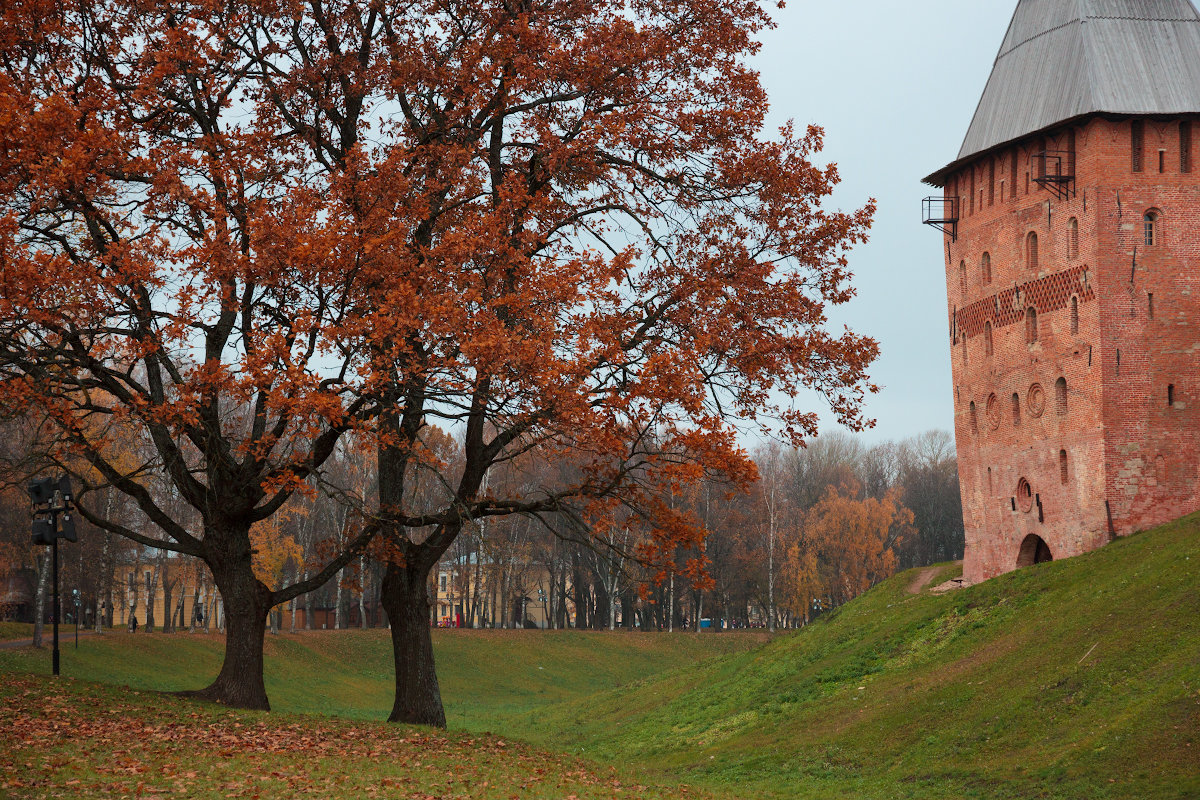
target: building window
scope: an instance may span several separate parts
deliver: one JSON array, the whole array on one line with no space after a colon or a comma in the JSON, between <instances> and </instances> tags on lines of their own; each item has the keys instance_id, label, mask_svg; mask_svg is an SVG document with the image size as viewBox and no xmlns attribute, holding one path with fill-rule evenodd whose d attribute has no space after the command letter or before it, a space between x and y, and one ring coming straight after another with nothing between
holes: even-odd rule
<instances>
[{"instance_id":1,"label":"building window","mask_svg":"<svg viewBox=\"0 0 1200 800\"><path fill-rule=\"evenodd\" d=\"M971 401L969 408L970 412L970 420L971 430L973 434L978 434L978 428L977 411L975 402Z\"/></svg>"},{"instance_id":2,"label":"building window","mask_svg":"<svg viewBox=\"0 0 1200 800\"><path fill-rule=\"evenodd\" d=\"M960 262L959 273L960 291L964 298L967 293L967 268L966 268L965 260Z\"/></svg>"},{"instance_id":3,"label":"building window","mask_svg":"<svg viewBox=\"0 0 1200 800\"><path fill-rule=\"evenodd\" d=\"M1182 121L1179 129L1180 137L1180 169L1181 173L1190 173L1192 170L1192 121Z\"/></svg>"},{"instance_id":4,"label":"building window","mask_svg":"<svg viewBox=\"0 0 1200 800\"><path fill-rule=\"evenodd\" d=\"M1011 398L1013 424L1015 428L1021 425L1020 404L1019 394L1014 392Z\"/></svg>"},{"instance_id":5,"label":"building window","mask_svg":"<svg viewBox=\"0 0 1200 800\"><path fill-rule=\"evenodd\" d=\"M1079 243L1078 220L1073 217L1068 220L1068 230L1067 253L1068 259L1074 259L1078 257L1079 253Z\"/></svg>"},{"instance_id":6,"label":"building window","mask_svg":"<svg viewBox=\"0 0 1200 800\"><path fill-rule=\"evenodd\" d=\"M1166 161L1166 151L1161 149L1158 152L1158 171L1160 174L1165 173Z\"/></svg>"},{"instance_id":7,"label":"building window","mask_svg":"<svg viewBox=\"0 0 1200 800\"><path fill-rule=\"evenodd\" d=\"M1159 225L1160 215L1155 211L1150 211L1145 214L1143 219L1144 227L1144 243L1147 247L1156 246L1159 242L1160 236Z\"/></svg>"},{"instance_id":8,"label":"building window","mask_svg":"<svg viewBox=\"0 0 1200 800\"><path fill-rule=\"evenodd\" d=\"M991 258L989 253L985 252L982 256L981 261L981 279L984 284L990 284L992 280Z\"/></svg>"},{"instance_id":9,"label":"building window","mask_svg":"<svg viewBox=\"0 0 1200 800\"><path fill-rule=\"evenodd\" d=\"M1132 171L1135 173L1141 173L1144 169L1144 122L1140 120L1135 120L1131 126L1131 159Z\"/></svg>"},{"instance_id":10,"label":"building window","mask_svg":"<svg viewBox=\"0 0 1200 800\"><path fill-rule=\"evenodd\" d=\"M1067 384L1064 377L1060 377L1055 384L1055 394L1056 414L1059 416L1066 416L1068 408L1067 389Z\"/></svg>"},{"instance_id":11,"label":"building window","mask_svg":"<svg viewBox=\"0 0 1200 800\"><path fill-rule=\"evenodd\" d=\"M1172 384L1168 386L1167 394L1168 396L1168 407L1174 407L1175 403L1175 386Z\"/></svg>"},{"instance_id":12,"label":"building window","mask_svg":"<svg viewBox=\"0 0 1200 800\"><path fill-rule=\"evenodd\" d=\"M1038 238L1036 233L1031 231L1026 238L1026 258L1028 269L1036 272L1039 267Z\"/></svg>"},{"instance_id":13,"label":"building window","mask_svg":"<svg viewBox=\"0 0 1200 800\"><path fill-rule=\"evenodd\" d=\"M1155 314L1154 303L1154 293L1147 293L1147 307L1148 315L1149 319L1154 319Z\"/></svg>"},{"instance_id":14,"label":"building window","mask_svg":"<svg viewBox=\"0 0 1200 800\"><path fill-rule=\"evenodd\" d=\"M1070 329L1072 334L1079 334L1079 305L1077 296L1072 296L1070 304Z\"/></svg>"},{"instance_id":15,"label":"building window","mask_svg":"<svg viewBox=\"0 0 1200 800\"><path fill-rule=\"evenodd\" d=\"M1028 307L1026 314L1026 321L1027 343L1032 344L1038 342L1038 322L1036 309L1033 307Z\"/></svg>"},{"instance_id":16,"label":"building window","mask_svg":"<svg viewBox=\"0 0 1200 800\"><path fill-rule=\"evenodd\" d=\"M993 340L992 327L990 321L985 323L985 355L990 357L993 353Z\"/></svg>"},{"instance_id":17,"label":"building window","mask_svg":"<svg viewBox=\"0 0 1200 800\"><path fill-rule=\"evenodd\" d=\"M1062 449L1059 453L1060 479L1061 483L1065 485L1068 483L1068 461L1066 449Z\"/></svg>"},{"instance_id":18,"label":"building window","mask_svg":"<svg viewBox=\"0 0 1200 800\"><path fill-rule=\"evenodd\" d=\"M989 174L988 197L988 206L990 207L994 205L995 197L995 175L996 169L995 160L993 157L989 163Z\"/></svg>"}]
</instances>

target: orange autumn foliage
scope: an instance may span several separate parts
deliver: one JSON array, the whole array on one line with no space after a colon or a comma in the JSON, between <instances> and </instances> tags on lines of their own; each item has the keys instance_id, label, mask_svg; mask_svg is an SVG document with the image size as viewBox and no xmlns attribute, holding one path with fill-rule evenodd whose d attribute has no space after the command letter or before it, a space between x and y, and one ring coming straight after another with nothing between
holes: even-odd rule
<instances>
[{"instance_id":1,"label":"orange autumn foliage","mask_svg":"<svg viewBox=\"0 0 1200 800\"><path fill-rule=\"evenodd\" d=\"M788 549L785 572L792 586L790 605L794 613L804 615L814 597L837 606L847 602L893 574L897 566L896 548L912 531L913 513L901 504L893 491L881 499L872 498L858 499L854 495L831 487L817 504L805 514L795 540Z\"/></svg>"}]
</instances>

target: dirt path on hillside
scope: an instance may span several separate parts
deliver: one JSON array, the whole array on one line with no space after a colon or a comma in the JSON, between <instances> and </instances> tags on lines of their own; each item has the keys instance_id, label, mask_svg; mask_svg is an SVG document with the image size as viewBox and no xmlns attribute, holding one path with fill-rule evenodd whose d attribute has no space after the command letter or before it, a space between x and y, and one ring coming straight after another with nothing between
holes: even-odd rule
<instances>
[{"instance_id":1,"label":"dirt path on hillside","mask_svg":"<svg viewBox=\"0 0 1200 800\"><path fill-rule=\"evenodd\" d=\"M930 583L940 570L940 567L935 566L923 569L916 577L908 587L909 594L918 594Z\"/></svg>"}]
</instances>

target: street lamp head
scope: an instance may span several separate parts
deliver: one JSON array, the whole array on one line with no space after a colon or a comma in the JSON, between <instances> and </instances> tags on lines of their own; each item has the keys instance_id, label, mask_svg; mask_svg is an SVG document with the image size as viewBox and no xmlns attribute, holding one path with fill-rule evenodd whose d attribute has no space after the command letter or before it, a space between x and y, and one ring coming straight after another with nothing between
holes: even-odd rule
<instances>
[{"instance_id":1,"label":"street lamp head","mask_svg":"<svg viewBox=\"0 0 1200 800\"><path fill-rule=\"evenodd\" d=\"M33 544L38 545L51 545L55 537L54 527L49 519L35 518L32 524L32 536Z\"/></svg>"},{"instance_id":2,"label":"street lamp head","mask_svg":"<svg viewBox=\"0 0 1200 800\"><path fill-rule=\"evenodd\" d=\"M73 519L70 514L64 514L59 523L61 537L71 542L78 542L77 534Z\"/></svg>"},{"instance_id":3,"label":"street lamp head","mask_svg":"<svg viewBox=\"0 0 1200 800\"><path fill-rule=\"evenodd\" d=\"M55 488L55 482L49 478L31 480L27 487L27 490L34 505L44 505L50 503L53 498Z\"/></svg>"}]
</instances>

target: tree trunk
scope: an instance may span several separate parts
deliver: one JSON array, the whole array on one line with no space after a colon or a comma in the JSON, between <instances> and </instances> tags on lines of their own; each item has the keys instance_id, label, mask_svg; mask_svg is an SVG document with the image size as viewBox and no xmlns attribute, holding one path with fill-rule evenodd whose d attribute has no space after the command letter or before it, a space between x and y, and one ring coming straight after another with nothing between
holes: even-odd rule
<instances>
[{"instance_id":1,"label":"tree trunk","mask_svg":"<svg viewBox=\"0 0 1200 800\"><path fill-rule=\"evenodd\" d=\"M41 648L43 644L43 632L45 613L49 567L48 559L38 555L38 561L41 566L38 572L38 579L35 606L35 613L33 635L33 646Z\"/></svg>"},{"instance_id":2,"label":"tree trunk","mask_svg":"<svg viewBox=\"0 0 1200 800\"><path fill-rule=\"evenodd\" d=\"M156 567L152 566L151 570L146 575L145 582L146 588L146 595L145 599L146 607L146 619L143 628L146 633L152 633L156 621L154 612L157 593L157 587L158 571Z\"/></svg>"},{"instance_id":3,"label":"tree trunk","mask_svg":"<svg viewBox=\"0 0 1200 800\"><path fill-rule=\"evenodd\" d=\"M254 576L248 552L245 557L219 571L214 570L214 579L223 601L226 630L224 659L220 673L210 686L198 691L181 693L232 707L257 710L270 710L263 677L263 654L267 617L270 610L271 591Z\"/></svg>"},{"instance_id":4,"label":"tree trunk","mask_svg":"<svg viewBox=\"0 0 1200 800\"><path fill-rule=\"evenodd\" d=\"M395 666L395 701L388 721L433 726L444 728L446 724L434 662L429 620L430 612L426 573L388 562L381 587L381 601L390 622Z\"/></svg>"},{"instance_id":5,"label":"tree trunk","mask_svg":"<svg viewBox=\"0 0 1200 800\"><path fill-rule=\"evenodd\" d=\"M674 580L673 570L670 574L670 580L668 606L668 632L673 632L674 627L675 605Z\"/></svg>"},{"instance_id":6,"label":"tree trunk","mask_svg":"<svg viewBox=\"0 0 1200 800\"><path fill-rule=\"evenodd\" d=\"M367 580L368 576L367 571L365 555L359 558L359 586L358 605L360 629L367 629L369 626L367 616L365 599L367 590Z\"/></svg>"},{"instance_id":7,"label":"tree trunk","mask_svg":"<svg viewBox=\"0 0 1200 800\"><path fill-rule=\"evenodd\" d=\"M105 623L111 628L112 622L112 532L106 532L103 539L101 563L100 589L99 594L102 607L98 612L94 621L94 633L101 634Z\"/></svg>"},{"instance_id":8,"label":"tree trunk","mask_svg":"<svg viewBox=\"0 0 1200 800\"><path fill-rule=\"evenodd\" d=\"M128 594L128 599L127 603L128 609L127 624L128 628L131 632L135 632L134 625L139 604L140 584L139 578L140 564L135 560L132 572Z\"/></svg>"},{"instance_id":9,"label":"tree trunk","mask_svg":"<svg viewBox=\"0 0 1200 800\"><path fill-rule=\"evenodd\" d=\"M204 617L202 610L204 608L206 596L202 591L202 582L198 574L194 590L191 618L189 624L189 633L195 633L198 620ZM198 610L201 611L200 615L197 614Z\"/></svg>"},{"instance_id":10,"label":"tree trunk","mask_svg":"<svg viewBox=\"0 0 1200 800\"><path fill-rule=\"evenodd\" d=\"M309 592L304 595L304 630L313 630L313 592ZM308 580L308 572L306 568L303 574L303 579Z\"/></svg>"},{"instance_id":11,"label":"tree trunk","mask_svg":"<svg viewBox=\"0 0 1200 800\"><path fill-rule=\"evenodd\" d=\"M335 597L335 629L343 629L345 626L345 620L343 611L344 597L344 590L343 585L345 574L345 569L344 567L337 572L337 581Z\"/></svg>"},{"instance_id":12,"label":"tree trunk","mask_svg":"<svg viewBox=\"0 0 1200 800\"><path fill-rule=\"evenodd\" d=\"M171 605L172 597L172 585L165 580L165 573L164 580L162 585L164 601L164 618L162 628L163 633L172 633L173 609Z\"/></svg>"}]
</instances>

